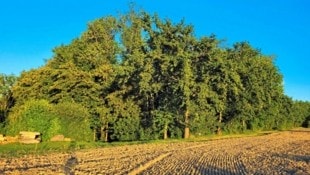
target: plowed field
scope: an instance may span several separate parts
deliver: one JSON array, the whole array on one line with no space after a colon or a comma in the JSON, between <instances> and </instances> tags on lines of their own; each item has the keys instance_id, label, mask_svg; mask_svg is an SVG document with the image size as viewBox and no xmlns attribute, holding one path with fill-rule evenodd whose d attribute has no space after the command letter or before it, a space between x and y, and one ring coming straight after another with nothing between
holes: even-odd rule
<instances>
[{"instance_id":1,"label":"plowed field","mask_svg":"<svg viewBox=\"0 0 310 175\"><path fill-rule=\"evenodd\" d=\"M146 144L123 146L95 149L77 151L73 154L61 153L56 153L45 155L36 156L32 155L16 158L0 158L0 174L74 174L152 174L156 175L161 174L206 174L210 175L251 174L291 174L310 175L310 132L309 131L289 131L259 136L195 142L161 143Z\"/></svg>"}]
</instances>

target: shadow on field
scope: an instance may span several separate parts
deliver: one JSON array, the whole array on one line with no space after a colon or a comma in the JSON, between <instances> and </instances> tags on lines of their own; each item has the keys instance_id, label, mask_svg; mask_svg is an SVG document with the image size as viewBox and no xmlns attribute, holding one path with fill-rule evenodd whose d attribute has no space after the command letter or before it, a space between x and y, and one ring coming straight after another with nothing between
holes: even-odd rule
<instances>
[{"instance_id":1,"label":"shadow on field","mask_svg":"<svg viewBox=\"0 0 310 175\"><path fill-rule=\"evenodd\" d=\"M231 175L245 175L247 174L244 168L245 167L236 167L236 169L232 170L221 168L214 166L205 166L207 167L201 166L195 166L195 173L193 174L210 175L216 175L220 174Z\"/></svg>"},{"instance_id":2,"label":"shadow on field","mask_svg":"<svg viewBox=\"0 0 310 175\"><path fill-rule=\"evenodd\" d=\"M302 127L298 128L291 129L288 131L295 132L306 132L304 133L310 132L310 128L307 128Z\"/></svg>"},{"instance_id":3,"label":"shadow on field","mask_svg":"<svg viewBox=\"0 0 310 175\"><path fill-rule=\"evenodd\" d=\"M20 172L24 171L27 171L28 169L37 168L49 168L53 167L57 168L57 167L61 168L57 165L49 164L45 164L43 165L37 165L29 166L29 165L18 167L5 167L2 169L0 169L0 174L5 172L7 173L11 171L22 171Z\"/></svg>"},{"instance_id":4,"label":"shadow on field","mask_svg":"<svg viewBox=\"0 0 310 175\"><path fill-rule=\"evenodd\" d=\"M299 132L310 133L310 130L288 130L292 133L297 132L298 133Z\"/></svg>"},{"instance_id":5,"label":"shadow on field","mask_svg":"<svg viewBox=\"0 0 310 175\"><path fill-rule=\"evenodd\" d=\"M283 159L289 159L291 161L297 162L295 161L302 162L306 162L308 165L310 162L310 156L305 155L301 155L285 154L276 154L273 156L279 157ZM307 168L305 167L296 167L288 166L286 167L285 167L284 171L289 174L306 174L307 170L303 168Z\"/></svg>"},{"instance_id":6,"label":"shadow on field","mask_svg":"<svg viewBox=\"0 0 310 175\"><path fill-rule=\"evenodd\" d=\"M310 163L310 156L308 155L300 155L284 154L275 154L273 155L281 158L288 159L295 161L303 161L307 163Z\"/></svg>"}]
</instances>

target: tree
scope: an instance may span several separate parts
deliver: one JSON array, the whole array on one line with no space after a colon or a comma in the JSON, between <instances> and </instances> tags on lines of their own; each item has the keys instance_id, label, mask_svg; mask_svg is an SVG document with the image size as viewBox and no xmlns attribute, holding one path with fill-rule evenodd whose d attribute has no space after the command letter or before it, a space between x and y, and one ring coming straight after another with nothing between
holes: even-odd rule
<instances>
[{"instance_id":1,"label":"tree","mask_svg":"<svg viewBox=\"0 0 310 175\"><path fill-rule=\"evenodd\" d=\"M161 68L163 94L166 94L160 98L166 103L162 106L165 110L170 111L176 115L174 116L183 115L182 121L178 121L183 124L184 130L184 138L188 138L190 134L190 116L194 116L191 113L193 103L191 99L193 95L192 88L194 84L194 77L192 68L193 50L194 45L195 41L192 26L188 25L185 25L183 21L175 25L169 20L163 22L156 18L155 17L155 22L156 26L160 32L156 32L156 37L152 38L152 42L154 42L153 47L159 47L160 51L162 55L160 68Z\"/></svg>"},{"instance_id":2,"label":"tree","mask_svg":"<svg viewBox=\"0 0 310 175\"><path fill-rule=\"evenodd\" d=\"M15 101L13 97L12 90L12 86L16 83L17 79L17 77L13 75L8 75L0 74L0 124L4 122L6 119L8 115L9 109L14 105Z\"/></svg>"},{"instance_id":3,"label":"tree","mask_svg":"<svg viewBox=\"0 0 310 175\"><path fill-rule=\"evenodd\" d=\"M299 127L301 126L310 128L310 102L306 101L304 101L294 100L292 106L290 116L290 117L293 121L292 122L294 123L294 127Z\"/></svg>"},{"instance_id":4,"label":"tree","mask_svg":"<svg viewBox=\"0 0 310 175\"><path fill-rule=\"evenodd\" d=\"M169 138L168 137L169 124L173 123L173 114L169 112L159 110L155 110L153 111L154 115L154 120L155 128L162 134L162 138L165 139Z\"/></svg>"},{"instance_id":5,"label":"tree","mask_svg":"<svg viewBox=\"0 0 310 175\"><path fill-rule=\"evenodd\" d=\"M275 124L275 118L279 116L280 102L283 96L283 88L282 77L275 65L274 65L272 57L262 55L258 50L254 49L246 42L242 42L240 43L236 43L233 48L228 50L229 58L237 64L236 70L239 75L243 88L240 94L236 96L236 103L233 107L235 112L242 122L242 126L243 130L248 129L272 129Z\"/></svg>"},{"instance_id":6,"label":"tree","mask_svg":"<svg viewBox=\"0 0 310 175\"><path fill-rule=\"evenodd\" d=\"M105 104L106 108L101 115L101 119L105 132L104 136L106 141L110 140L111 141L128 141L137 140L139 135L139 131L140 117L139 119L140 110L133 100L129 99L125 99L117 93L112 93L105 97Z\"/></svg>"},{"instance_id":7,"label":"tree","mask_svg":"<svg viewBox=\"0 0 310 175\"><path fill-rule=\"evenodd\" d=\"M103 105L103 99L114 80L116 59L116 54L118 51L118 47L114 39L117 29L116 19L112 17L107 18L99 19L89 24L88 29L80 38L76 39L70 44L65 46L61 46L54 49L54 54L53 58L47 61L46 65L38 69L23 73L19 81L14 87L14 96L20 104L30 99L45 99L55 104L68 101L80 104L87 108L93 117L94 129L95 133L98 127L99 126L95 126L98 114L96 110L99 107Z\"/></svg>"},{"instance_id":8,"label":"tree","mask_svg":"<svg viewBox=\"0 0 310 175\"><path fill-rule=\"evenodd\" d=\"M17 105L21 105L28 101L32 99L44 99L49 100L49 86L51 85L52 81L51 77L52 71L53 70L46 66L40 68L22 72L20 76L17 81L12 88L13 96L13 97L16 101Z\"/></svg>"},{"instance_id":9,"label":"tree","mask_svg":"<svg viewBox=\"0 0 310 175\"><path fill-rule=\"evenodd\" d=\"M220 51L218 47L220 41L214 36L216 35L212 35L208 37L203 37L194 44L194 57L192 61L193 69L194 81L195 81L194 85L191 89L193 94L191 98L193 101L192 105L194 109L192 113L196 116L192 120L191 127L197 134L212 133L216 130L216 126L218 125L218 119L214 105L214 99L217 94L212 88L211 83L213 76L209 73L215 68L211 65L215 62L211 61L215 58L217 58Z\"/></svg>"},{"instance_id":10,"label":"tree","mask_svg":"<svg viewBox=\"0 0 310 175\"><path fill-rule=\"evenodd\" d=\"M210 57L209 63L207 69L209 70L207 73L209 77L208 85L211 89L213 95L210 101L218 116L217 133L219 136L222 132L223 124L229 120L231 120L231 116L227 115L227 111L229 110L229 106L235 96L239 94L242 87L238 73L236 71L235 66L231 60L227 58L227 53L225 50L219 49L214 56L215 57Z\"/></svg>"}]
</instances>

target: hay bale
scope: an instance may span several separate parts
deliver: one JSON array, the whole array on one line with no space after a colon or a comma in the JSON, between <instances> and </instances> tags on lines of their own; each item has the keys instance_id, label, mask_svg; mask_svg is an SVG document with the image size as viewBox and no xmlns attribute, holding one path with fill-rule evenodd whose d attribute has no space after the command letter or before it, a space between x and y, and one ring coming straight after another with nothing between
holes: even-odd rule
<instances>
[{"instance_id":1,"label":"hay bale","mask_svg":"<svg viewBox=\"0 0 310 175\"><path fill-rule=\"evenodd\" d=\"M38 132L36 132L22 131L18 134L20 134L19 142L22 143L28 144L39 143L41 140L40 136L42 135Z\"/></svg>"},{"instance_id":2,"label":"hay bale","mask_svg":"<svg viewBox=\"0 0 310 175\"><path fill-rule=\"evenodd\" d=\"M3 134L0 134L0 142L4 142L5 140L5 136L4 138Z\"/></svg>"},{"instance_id":3,"label":"hay bale","mask_svg":"<svg viewBox=\"0 0 310 175\"><path fill-rule=\"evenodd\" d=\"M64 141L65 139L64 135L57 135L53 136L50 140L51 141Z\"/></svg>"},{"instance_id":4,"label":"hay bale","mask_svg":"<svg viewBox=\"0 0 310 175\"><path fill-rule=\"evenodd\" d=\"M38 132L32 132L26 131L22 131L19 133L21 138L30 139L38 139L36 138L40 137L41 134Z\"/></svg>"},{"instance_id":5,"label":"hay bale","mask_svg":"<svg viewBox=\"0 0 310 175\"><path fill-rule=\"evenodd\" d=\"M64 138L64 141L71 142L73 140L70 138Z\"/></svg>"},{"instance_id":6,"label":"hay bale","mask_svg":"<svg viewBox=\"0 0 310 175\"><path fill-rule=\"evenodd\" d=\"M15 137L9 136L7 136L5 137L6 143L11 143L18 142L18 136L13 136Z\"/></svg>"}]
</instances>

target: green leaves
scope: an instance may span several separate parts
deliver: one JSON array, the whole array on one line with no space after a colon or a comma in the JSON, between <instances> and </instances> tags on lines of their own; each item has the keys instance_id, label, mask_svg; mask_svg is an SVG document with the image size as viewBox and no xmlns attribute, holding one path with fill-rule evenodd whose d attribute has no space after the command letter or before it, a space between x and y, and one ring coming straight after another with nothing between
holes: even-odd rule
<instances>
[{"instance_id":1,"label":"green leaves","mask_svg":"<svg viewBox=\"0 0 310 175\"><path fill-rule=\"evenodd\" d=\"M90 119L91 121L91 116L88 109L83 106L80 104L72 102L63 102L57 104L53 106L54 112L57 117L58 118L54 118L51 122L51 127L56 127L59 122L60 128L59 133L64 135L64 136L72 139L76 141L92 141L93 137L92 136L91 126Z\"/></svg>"},{"instance_id":2,"label":"green leaves","mask_svg":"<svg viewBox=\"0 0 310 175\"><path fill-rule=\"evenodd\" d=\"M45 100L30 100L19 106L15 106L13 110L8 119L7 134L12 135L17 135L21 131L31 131L40 132L42 135L43 141L48 141L52 137L58 134L62 134L74 140L81 141L91 141L92 135L90 128L90 114L86 108L78 104L70 102L59 103L56 105L51 104Z\"/></svg>"},{"instance_id":3,"label":"green leaves","mask_svg":"<svg viewBox=\"0 0 310 175\"><path fill-rule=\"evenodd\" d=\"M12 86L16 83L17 79L17 77L13 75L8 75L0 74L0 123L4 122L6 120L9 109L13 106L15 101L13 97L12 90Z\"/></svg>"},{"instance_id":4,"label":"green leaves","mask_svg":"<svg viewBox=\"0 0 310 175\"><path fill-rule=\"evenodd\" d=\"M44 100L31 100L20 106L16 106L13 113L11 113L8 119L8 123L7 130L8 134L12 135L16 135L21 131L26 131L41 132L43 141L46 141L50 139L53 135L54 134L58 132L58 126L55 126L55 124L59 124L54 120L56 116L53 112L52 106L46 101Z\"/></svg>"},{"instance_id":5,"label":"green leaves","mask_svg":"<svg viewBox=\"0 0 310 175\"><path fill-rule=\"evenodd\" d=\"M21 116L28 118L29 126L33 123L48 122L52 127L43 132L57 133L60 126L67 125L73 128L80 126L82 131L77 135L70 131L60 130L77 139L89 139L91 126L95 136L104 141L147 139L188 136L190 131L194 134L208 134L223 130L229 132L242 132L248 129L270 129L301 125L307 118L307 111L300 110L308 106L300 103L295 104L284 96L283 91L282 76L274 63L272 58L263 54L246 42L235 43L231 48L220 47L221 41L214 35L199 38L195 37L193 26L186 24L184 20L176 23L168 19L162 20L158 16L131 9L129 13L117 17L109 16L95 20L89 23L86 31L80 36L67 45L62 45L54 49L54 56L42 67L25 72L17 79L1 76L0 96L1 110L7 112L11 107L10 120L14 121ZM11 108L13 104L20 107L31 101L44 99L52 106L58 117L49 119L43 118L39 110L30 108L24 111L35 111L38 121L25 113L20 114L18 108ZM300 115L297 111L303 111Z\"/></svg>"}]
</instances>

